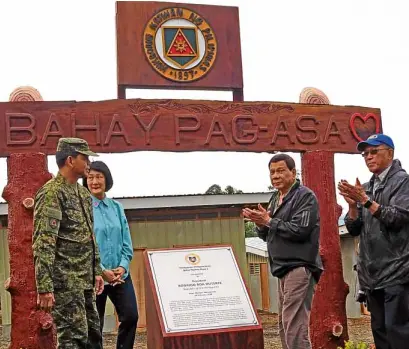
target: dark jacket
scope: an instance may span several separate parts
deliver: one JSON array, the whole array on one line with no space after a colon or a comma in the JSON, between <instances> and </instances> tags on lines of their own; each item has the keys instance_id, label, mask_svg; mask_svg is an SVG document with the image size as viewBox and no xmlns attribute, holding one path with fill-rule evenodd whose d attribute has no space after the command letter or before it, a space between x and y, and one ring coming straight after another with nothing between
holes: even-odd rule
<instances>
[{"instance_id":1,"label":"dark jacket","mask_svg":"<svg viewBox=\"0 0 409 349\"><path fill-rule=\"evenodd\" d=\"M353 221L349 218L348 213L345 219L346 227L351 235L360 236L359 251L357 270L361 288L367 290L380 289L398 284L404 284L409 282L409 175L402 168L399 160L394 160L390 170L373 195L374 175L369 182L363 185L368 196L381 206L375 216L358 204L359 218Z\"/></svg>"},{"instance_id":2,"label":"dark jacket","mask_svg":"<svg viewBox=\"0 0 409 349\"><path fill-rule=\"evenodd\" d=\"M272 218L270 222L270 227L265 227L257 230L259 237L267 242L267 246L272 274L280 279L292 269L302 266L309 269L317 282L319 279L323 270L321 259L319 253L319 244L320 224L319 209L318 202L314 193L306 187L301 185L298 180L295 184L284 198L281 204L273 215L275 200L278 199L279 193L275 191L270 201L268 209Z\"/></svg>"}]
</instances>

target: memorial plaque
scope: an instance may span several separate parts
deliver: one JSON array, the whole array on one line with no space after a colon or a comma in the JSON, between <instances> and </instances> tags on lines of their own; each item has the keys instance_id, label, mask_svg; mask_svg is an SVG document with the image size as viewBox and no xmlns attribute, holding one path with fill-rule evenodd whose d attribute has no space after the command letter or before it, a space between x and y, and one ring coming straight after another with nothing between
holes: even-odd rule
<instances>
[{"instance_id":1,"label":"memorial plaque","mask_svg":"<svg viewBox=\"0 0 409 349\"><path fill-rule=\"evenodd\" d=\"M191 349L223 349L227 348L238 349L264 349L263 329L236 260L232 246L228 245L218 245L148 250L144 251L145 275L145 300L147 327L147 343L149 349L174 349L178 348Z\"/></svg>"},{"instance_id":2,"label":"memorial plaque","mask_svg":"<svg viewBox=\"0 0 409 349\"><path fill-rule=\"evenodd\" d=\"M258 325L258 321L232 250L230 247L215 247L211 248L155 251L148 253L149 261L165 327L166 333L188 331L217 329L244 326Z\"/></svg>"}]
</instances>

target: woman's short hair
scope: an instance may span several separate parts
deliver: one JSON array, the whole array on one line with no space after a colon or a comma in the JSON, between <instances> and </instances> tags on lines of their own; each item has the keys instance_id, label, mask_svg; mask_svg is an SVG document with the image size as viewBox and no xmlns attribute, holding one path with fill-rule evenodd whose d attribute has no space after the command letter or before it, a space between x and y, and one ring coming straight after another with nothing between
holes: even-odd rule
<instances>
[{"instance_id":1,"label":"woman's short hair","mask_svg":"<svg viewBox=\"0 0 409 349\"><path fill-rule=\"evenodd\" d=\"M105 182L106 186L105 191L107 192L112 188L113 184L113 179L110 171L107 165L102 161L95 161L90 163L90 171L93 170L99 172L103 174L105 178ZM87 184L87 180L85 178L83 182L85 187L89 189Z\"/></svg>"}]
</instances>

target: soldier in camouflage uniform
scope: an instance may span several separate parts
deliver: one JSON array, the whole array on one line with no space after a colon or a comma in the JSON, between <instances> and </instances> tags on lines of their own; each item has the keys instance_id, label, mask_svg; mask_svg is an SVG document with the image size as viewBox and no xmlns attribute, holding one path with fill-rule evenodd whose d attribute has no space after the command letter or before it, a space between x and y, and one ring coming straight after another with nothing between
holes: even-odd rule
<instances>
[{"instance_id":1,"label":"soldier in camouflage uniform","mask_svg":"<svg viewBox=\"0 0 409 349\"><path fill-rule=\"evenodd\" d=\"M49 181L37 192L35 200L34 217L33 248L39 308L45 311L51 311L56 325L57 333L58 347L62 349L69 348L101 348L101 334L98 315L95 302L95 293L99 294L103 291L104 283L102 277L99 254L93 231L93 223L92 202L90 194L87 189L77 183L78 179L85 177L89 167L89 161L88 156L98 156L90 150L86 141L78 138L61 138L58 144L56 158L59 169L58 175Z\"/></svg>"}]
</instances>

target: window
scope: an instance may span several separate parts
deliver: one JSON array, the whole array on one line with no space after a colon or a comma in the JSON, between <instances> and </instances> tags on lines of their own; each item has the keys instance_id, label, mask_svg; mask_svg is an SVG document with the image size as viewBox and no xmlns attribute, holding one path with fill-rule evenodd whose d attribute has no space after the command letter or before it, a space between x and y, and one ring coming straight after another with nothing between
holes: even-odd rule
<instances>
[{"instance_id":1,"label":"window","mask_svg":"<svg viewBox=\"0 0 409 349\"><path fill-rule=\"evenodd\" d=\"M256 263L250 263L250 274L253 275L259 275L260 273L260 264Z\"/></svg>"}]
</instances>

